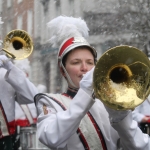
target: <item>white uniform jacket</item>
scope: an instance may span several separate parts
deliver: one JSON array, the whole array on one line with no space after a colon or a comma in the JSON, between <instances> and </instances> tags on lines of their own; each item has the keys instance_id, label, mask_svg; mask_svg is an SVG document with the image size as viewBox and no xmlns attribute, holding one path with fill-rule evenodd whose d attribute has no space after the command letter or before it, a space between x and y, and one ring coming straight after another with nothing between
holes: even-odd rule
<instances>
[{"instance_id":1,"label":"white uniform jacket","mask_svg":"<svg viewBox=\"0 0 150 150\"><path fill-rule=\"evenodd\" d=\"M24 73L19 69L14 66L9 73L5 69L1 68L0 69L0 104L1 102L0 109L0 138L10 135L15 133L15 101L16 99L20 102L19 103L25 104L23 103L33 103L34 96L38 93L36 87L26 78Z\"/></svg>"},{"instance_id":2,"label":"white uniform jacket","mask_svg":"<svg viewBox=\"0 0 150 150\"><path fill-rule=\"evenodd\" d=\"M13 67L10 71L11 72L7 72L5 76L5 80L15 89L17 96L17 100L19 104L25 104L34 103L34 97L38 92L38 90L32 82L30 82L30 81L26 76L23 71L14 66Z\"/></svg>"},{"instance_id":3,"label":"white uniform jacket","mask_svg":"<svg viewBox=\"0 0 150 150\"><path fill-rule=\"evenodd\" d=\"M137 127L137 123L134 121L132 121L132 115L131 113L119 123L113 124L114 129L110 124L107 112L103 104L100 100L94 100L81 89L80 88L76 96L72 100L64 95L58 94L39 94L35 97L35 101L38 111L39 115L37 124L37 128L39 140L53 150L85 150L83 149L92 150L117 150L119 143L119 138L121 139L120 142L124 150L150 150L149 139L148 135L142 133L140 129ZM117 134L116 129L118 132Z\"/></svg>"}]
</instances>

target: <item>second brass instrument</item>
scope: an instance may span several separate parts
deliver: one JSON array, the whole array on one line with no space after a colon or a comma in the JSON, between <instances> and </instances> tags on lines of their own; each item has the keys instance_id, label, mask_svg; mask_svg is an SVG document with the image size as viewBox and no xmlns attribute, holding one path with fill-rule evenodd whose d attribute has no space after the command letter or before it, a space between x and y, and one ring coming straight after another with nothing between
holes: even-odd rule
<instances>
[{"instance_id":1,"label":"second brass instrument","mask_svg":"<svg viewBox=\"0 0 150 150\"><path fill-rule=\"evenodd\" d=\"M118 110L124 110L133 109L137 106L141 104L148 96L150 93L150 62L148 58L143 52L136 48L131 46L127 46L125 45L123 46L118 46L110 49L106 51L98 61L95 67L93 78L93 85L96 98L100 99L104 104L113 109Z\"/></svg>"}]
</instances>

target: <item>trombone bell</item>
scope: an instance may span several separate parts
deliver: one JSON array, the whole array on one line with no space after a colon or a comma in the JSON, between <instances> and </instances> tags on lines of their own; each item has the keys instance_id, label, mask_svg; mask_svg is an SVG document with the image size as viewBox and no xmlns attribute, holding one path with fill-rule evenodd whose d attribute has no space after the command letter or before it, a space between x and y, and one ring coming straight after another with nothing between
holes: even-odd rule
<instances>
[{"instance_id":1,"label":"trombone bell","mask_svg":"<svg viewBox=\"0 0 150 150\"><path fill-rule=\"evenodd\" d=\"M12 31L8 33L4 40L3 52L4 51L5 51L7 56L11 58L18 59L23 59L29 57L30 53L31 54L33 50L33 44L31 39L27 32L26 32L23 30L12 30Z\"/></svg>"},{"instance_id":2,"label":"trombone bell","mask_svg":"<svg viewBox=\"0 0 150 150\"><path fill-rule=\"evenodd\" d=\"M150 62L147 56L141 51L134 47L128 46L117 46L106 51L98 61L95 67L94 73L93 76L93 85L96 98L100 99L105 105L113 109L118 110L124 110L133 109L137 106L141 104L148 96L150 92Z\"/></svg>"}]
</instances>

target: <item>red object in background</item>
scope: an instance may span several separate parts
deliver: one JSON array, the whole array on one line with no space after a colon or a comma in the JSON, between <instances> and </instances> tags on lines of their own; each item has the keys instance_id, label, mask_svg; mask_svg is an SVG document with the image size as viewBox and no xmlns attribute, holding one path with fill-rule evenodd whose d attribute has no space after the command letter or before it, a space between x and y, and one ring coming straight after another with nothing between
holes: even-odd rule
<instances>
[{"instance_id":1,"label":"red object in background","mask_svg":"<svg viewBox=\"0 0 150 150\"><path fill-rule=\"evenodd\" d=\"M150 119L146 121L148 122L146 123L150 123ZM145 116L150 118L150 116L148 115Z\"/></svg>"}]
</instances>

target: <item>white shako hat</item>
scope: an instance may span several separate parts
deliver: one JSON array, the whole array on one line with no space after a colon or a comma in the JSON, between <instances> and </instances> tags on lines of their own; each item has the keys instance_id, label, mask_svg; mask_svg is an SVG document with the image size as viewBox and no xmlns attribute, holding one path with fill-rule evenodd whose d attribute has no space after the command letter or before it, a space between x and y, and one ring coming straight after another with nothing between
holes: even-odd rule
<instances>
[{"instance_id":1,"label":"white shako hat","mask_svg":"<svg viewBox=\"0 0 150 150\"><path fill-rule=\"evenodd\" d=\"M63 42L60 47L58 53L58 62L62 61L63 57L70 51L78 47L83 46L87 46L91 51L95 59L97 58L97 53L95 49L91 46L90 45L86 40L84 37L72 37L68 39Z\"/></svg>"},{"instance_id":2,"label":"white shako hat","mask_svg":"<svg viewBox=\"0 0 150 150\"><path fill-rule=\"evenodd\" d=\"M59 67L63 69L66 75L66 77L69 83L75 88L77 88L75 84L72 81L63 64L62 61L65 55L72 50L73 50L78 47L84 46L88 47L91 51L94 57L96 63L97 55L97 53L95 49L88 43L86 39L89 35L88 30L89 32L89 30L85 21L80 18L69 17L65 16L60 16L53 19L49 22L48 21L47 25L51 33L49 41L51 43L52 47L59 47L58 56L58 63Z\"/></svg>"}]
</instances>

